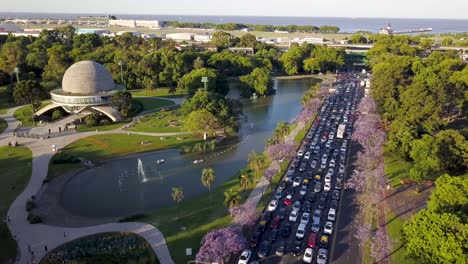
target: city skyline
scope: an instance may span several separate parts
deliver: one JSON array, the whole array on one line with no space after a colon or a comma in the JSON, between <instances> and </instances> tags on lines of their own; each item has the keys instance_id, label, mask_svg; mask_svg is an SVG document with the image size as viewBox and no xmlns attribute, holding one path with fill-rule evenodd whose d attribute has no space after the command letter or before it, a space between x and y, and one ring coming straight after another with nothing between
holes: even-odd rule
<instances>
[{"instance_id":1,"label":"city skyline","mask_svg":"<svg viewBox=\"0 0 468 264\"><path fill-rule=\"evenodd\" d=\"M12 1L3 4L3 12L48 13L73 13L96 14L116 14L167 15L201 15L234 16L270 16L293 17L335 17L368 18L397 18L468 19L468 16L462 11L468 9L468 2L460 0L450 0L442 2L433 0L427 1L410 1L396 0L382 8L382 1L360 0L351 2L346 0L337 0L332 3L321 2L317 3L301 0L297 0L287 5L278 0L270 0L267 7L265 3L242 0L234 2L227 2L220 6L213 0L202 0L195 3L187 0L181 0L162 3L158 1L152 2L148 0L142 0L138 6L130 1L115 2L105 1L96 2L89 0L82 0L78 6L68 1L57 2L50 0L43 0L39 5L36 1L27 0L19 2Z\"/></svg>"}]
</instances>

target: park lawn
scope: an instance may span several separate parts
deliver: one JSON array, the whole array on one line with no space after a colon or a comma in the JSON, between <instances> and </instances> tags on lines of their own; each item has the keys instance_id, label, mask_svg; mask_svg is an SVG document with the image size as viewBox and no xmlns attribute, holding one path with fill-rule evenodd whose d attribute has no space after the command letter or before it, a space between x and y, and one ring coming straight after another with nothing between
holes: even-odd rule
<instances>
[{"instance_id":1,"label":"park lawn","mask_svg":"<svg viewBox=\"0 0 468 264\"><path fill-rule=\"evenodd\" d=\"M42 259L41 264L54 264L63 263L64 256L68 257L70 263L78 264L95 263L130 263L139 264L148 263L155 264L159 262L155 253L145 239L138 235L131 233L119 233L104 233L96 234L79 238L64 244L55 249L50 252Z\"/></svg>"},{"instance_id":2,"label":"park lawn","mask_svg":"<svg viewBox=\"0 0 468 264\"><path fill-rule=\"evenodd\" d=\"M169 111L161 111L150 114L140 117L138 123L134 124L129 130L139 132L164 133L179 132L183 132L183 121L184 117L179 114L174 110Z\"/></svg>"},{"instance_id":3,"label":"park lawn","mask_svg":"<svg viewBox=\"0 0 468 264\"><path fill-rule=\"evenodd\" d=\"M77 131L80 132L96 131L96 130L100 131L104 131L113 130L121 127L128 123L129 122L117 122L119 123L114 123L107 125L97 126L93 126L89 127L83 124L78 125L77 127Z\"/></svg>"},{"instance_id":4,"label":"park lawn","mask_svg":"<svg viewBox=\"0 0 468 264\"><path fill-rule=\"evenodd\" d=\"M384 157L385 163L384 170L385 174L389 180L391 180L392 187L397 187L401 185L400 181L404 179L409 179L409 171L412 167L412 166L411 162L406 161L402 159L391 153L385 153Z\"/></svg>"},{"instance_id":5,"label":"park lawn","mask_svg":"<svg viewBox=\"0 0 468 264\"><path fill-rule=\"evenodd\" d=\"M171 93L169 88L157 88L155 89L150 89L152 90L147 89L135 90L129 90L131 93L133 97L143 96L154 97L162 97L175 98L179 98L184 96L188 94L187 90L179 89L177 89Z\"/></svg>"},{"instance_id":6,"label":"park lawn","mask_svg":"<svg viewBox=\"0 0 468 264\"><path fill-rule=\"evenodd\" d=\"M4 86L0 86L0 114L5 114L8 110L10 108L14 107L15 105L12 101L8 100L11 98L10 97L7 93L7 87L6 85Z\"/></svg>"},{"instance_id":7,"label":"park lawn","mask_svg":"<svg viewBox=\"0 0 468 264\"><path fill-rule=\"evenodd\" d=\"M32 117L32 106L30 105L28 105L18 109L14 112L14 118L21 122L22 122L22 126L26 127L31 126L33 126ZM39 108L39 109L49 104L50 100L46 100L45 102L44 100ZM37 120L36 125L39 123Z\"/></svg>"},{"instance_id":8,"label":"park lawn","mask_svg":"<svg viewBox=\"0 0 468 264\"><path fill-rule=\"evenodd\" d=\"M295 143L298 144L302 143L303 140L306 135L310 129L311 125L315 118L315 116L307 122L304 127L304 128L299 131L298 132L295 137L294 140Z\"/></svg>"},{"instance_id":9,"label":"park lawn","mask_svg":"<svg viewBox=\"0 0 468 264\"><path fill-rule=\"evenodd\" d=\"M2 118L0 118L0 133L2 133L8 126L7 122Z\"/></svg>"},{"instance_id":10,"label":"park lawn","mask_svg":"<svg viewBox=\"0 0 468 264\"><path fill-rule=\"evenodd\" d=\"M13 239L7 226L3 221L6 217L7 211L11 204L26 186L31 176L32 168L32 153L27 147L11 147L5 146L0 148L0 216L2 220L0 223L0 263L8 263L8 260L15 259L16 253L16 241Z\"/></svg>"},{"instance_id":11,"label":"park lawn","mask_svg":"<svg viewBox=\"0 0 468 264\"><path fill-rule=\"evenodd\" d=\"M143 106L143 111L148 111L157 109L163 107L169 107L175 105L175 103L169 100L162 99L156 98L149 98L151 97L146 98L143 97L133 98Z\"/></svg>"},{"instance_id":12,"label":"park lawn","mask_svg":"<svg viewBox=\"0 0 468 264\"><path fill-rule=\"evenodd\" d=\"M54 164L54 160L60 159L67 156L74 158L84 158L95 162L110 158L148 151L173 148L177 148L185 144L193 144L202 140L202 136L190 135L167 136L163 141L158 137L142 135L126 134L101 134L80 139L64 147L61 151L52 158L49 164L48 179L54 178L72 169L80 168L81 164L77 163ZM141 142L148 142L148 144L141 144ZM183 138L183 140L177 140L177 138Z\"/></svg>"},{"instance_id":13,"label":"park lawn","mask_svg":"<svg viewBox=\"0 0 468 264\"><path fill-rule=\"evenodd\" d=\"M387 231L392 240L393 240L391 253L390 256L390 262L392 263L411 264L415 264L419 262L411 257L406 256L406 249L404 245L404 241L402 237L402 229L404 222L399 218L392 212L388 212L386 216L387 224Z\"/></svg>"}]
</instances>

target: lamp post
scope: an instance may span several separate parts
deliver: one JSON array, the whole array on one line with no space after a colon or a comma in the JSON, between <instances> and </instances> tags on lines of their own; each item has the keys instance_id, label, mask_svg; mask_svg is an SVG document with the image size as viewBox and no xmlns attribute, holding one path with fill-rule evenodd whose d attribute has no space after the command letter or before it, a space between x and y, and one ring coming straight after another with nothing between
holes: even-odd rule
<instances>
[{"instance_id":1,"label":"lamp post","mask_svg":"<svg viewBox=\"0 0 468 264\"><path fill-rule=\"evenodd\" d=\"M202 77L201 82L205 83L204 84L204 90L207 91L208 79L208 77Z\"/></svg>"},{"instance_id":2,"label":"lamp post","mask_svg":"<svg viewBox=\"0 0 468 264\"><path fill-rule=\"evenodd\" d=\"M21 81L19 79L19 74L20 70L19 67L15 67L14 70L14 71L16 75L17 82Z\"/></svg>"},{"instance_id":3,"label":"lamp post","mask_svg":"<svg viewBox=\"0 0 468 264\"><path fill-rule=\"evenodd\" d=\"M126 89L124 82L123 75L123 61L121 60L119 60L118 65L120 66L120 70L121 80L122 86L123 84Z\"/></svg>"}]
</instances>

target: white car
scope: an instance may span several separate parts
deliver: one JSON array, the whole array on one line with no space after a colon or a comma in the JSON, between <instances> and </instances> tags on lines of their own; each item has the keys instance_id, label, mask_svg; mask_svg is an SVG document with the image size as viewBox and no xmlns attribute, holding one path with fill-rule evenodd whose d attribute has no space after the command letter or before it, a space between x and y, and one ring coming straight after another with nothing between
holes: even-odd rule
<instances>
[{"instance_id":1,"label":"white car","mask_svg":"<svg viewBox=\"0 0 468 264\"><path fill-rule=\"evenodd\" d=\"M304 253L303 260L303 262L308 263L312 263L313 253L313 249L311 248L307 248Z\"/></svg>"},{"instance_id":2,"label":"white car","mask_svg":"<svg viewBox=\"0 0 468 264\"><path fill-rule=\"evenodd\" d=\"M346 145L343 145L341 148L341 152L346 152Z\"/></svg>"},{"instance_id":3,"label":"white car","mask_svg":"<svg viewBox=\"0 0 468 264\"><path fill-rule=\"evenodd\" d=\"M305 195L306 194L308 189L306 185L303 185L301 188L299 193L301 194L299 195Z\"/></svg>"},{"instance_id":4,"label":"white car","mask_svg":"<svg viewBox=\"0 0 468 264\"><path fill-rule=\"evenodd\" d=\"M314 215L314 220L311 227L311 231L315 233L318 233L320 229L320 218L316 218Z\"/></svg>"},{"instance_id":5,"label":"white car","mask_svg":"<svg viewBox=\"0 0 468 264\"><path fill-rule=\"evenodd\" d=\"M301 224L303 224L307 225L310 219L310 214L306 212L304 212L301 218Z\"/></svg>"},{"instance_id":6,"label":"white car","mask_svg":"<svg viewBox=\"0 0 468 264\"><path fill-rule=\"evenodd\" d=\"M276 200L272 200L269 204L267 210L270 211L275 211L277 207L278 203L278 201Z\"/></svg>"},{"instance_id":7,"label":"white car","mask_svg":"<svg viewBox=\"0 0 468 264\"><path fill-rule=\"evenodd\" d=\"M333 159L332 158L329 164L330 168L334 168L336 164L335 160Z\"/></svg>"},{"instance_id":8,"label":"white car","mask_svg":"<svg viewBox=\"0 0 468 264\"><path fill-rule=\"evenodd\" d=\"M326 162L325 160L325 162L322 160L320 168L323 169L325 169L327 165Z\"/></svg>"},{"instance_id":9,"label":"white car","mask_svg":"<svg viewBox=\"0 0 468 264\"><path fill-rule=\"evenodd\" d=\"M239 258L238 264L248 264L251 257L251 251L249 250L244 250Z\"/></svg>"},{"instance_id":10,"label":"white car","mask_svg":"<svg viewBox=\"0 0 468 264\"><path fill-rule=\"evenodd\" d=\"M304 158L305 159L307 160L310 159L311 154L309 151L305 153Z\"/></svg>"},{"instance_id":11,"label":"white car","mask_svg":"<svg viewBox=\"0 0 468 264\"><path fill-rule=\"evenodd\" d=\"M329 140L332 140L333 139L335 134L334 134L333 130L332 132L330 132L329 136Z\"/></svg>"},{"instance_id":12,"label":"white car","mask_svg":"<svg viewBox=\"0 0 468 264\"><path fill-rule=\"evenodd\" d=\"M341 164L339 169L339 173L344 173L345 171L345 166L342 164Z\"/></svg>"},{"instance_id":13,"label":"white car","mask_svg":"<svg viewBox=\"0 0 468 264\"><path fill-rule=\"evenodd\" d=\"M315 169L317 165L317 160L312 160L310 167L313 169Z\"/></svg>"},{"instance_id":14,"label":"white car","mask_svg":"<svg viewBox=\"0 0 468 264\"><path fill-rule=\"evenodd\" d=\"M327 192L331 190L331 182L325 182L324 189L325 192Z\"/></svg>"},{"instance_id":15,"label":"white car","mask_svg":"<svg viewBox=\"0 0 468 264\"><path fill-rule=\"evenodd\" d=\"M304 155L304 151L303 150L299 150L297 153L297 156L302 157Z\"/></svg>"},{"instance_id":16,"label":"white car","mask_svg":"<svg viewBox=\"0 0 468 264\"><path fill-rule=\"evenodd\" d=\"M306 230L306 224L301 223L298 228L296 234L296 238L299 239L303 239L305 235L306 231L305 228Z\"/></svg>"},{"instance_id":17,"label":"white car","mask_svg":"<svg viewBox=\"0 0 468 264\"><path fill-rule=\"evenodd\" d=\"M318 253L317 260L317 264L325 264L327 263L327 259L328 251L326 249L322 248L321 248Z\"/></svg>"},{"instance_id":18,"label":"white car","mask_svg":"<svg viewBox=\"0 0 468 264\"><path fill-rule=\"evenodd\" d=\"M330 208L329 211L328 216L328 220L331 221L335 221L336 215L336 209L332 208Z\"/></svg>"},{"instance_id":19,"label":"white car","mask_svg":"<svg viewBox=\"0 0 468 264\"><path fill-rule=\"evenodd\" d=\"M327 154L323 154L322 158L322 162L327 162L328 159L328 155Z\"/></svg>"},{"instance_id":20,"label":"white car","mask_svg":"<svg viewBox=\"0 0 468 264\"><path fill-rule=\"evenodd\" d=\"M331 146L331 142L329 141L328 140L325 146L326 148L330 148Z\"/></svg>"},{"instance_id":21,"label":"white car","mask_svg":"<svg viewBox=\"0 0 468 264\"><path fill-rule=\"evenodd\" d=\"M296 177L293 182L293 187L295 187L299 186L301 182L301 178L300 177Z\"/></svg>"},{"instance_id":22,"label":"white car","mask_svg":"<svg viewBox=\"0 0 468 264\"><path fill-rule=\"evenodd\" d=\"M296 222L298 217L298 211L295 211L293 210L290 215L289 217L289 221L292 222Z\"/></svg>"},{"instance_id":23,"label":"white car","mask_svg":"<svg viewBox=\"0 0 468 264\"><path fill-rule=\"evenodd\" d=\"M327 221L325 224L324 229L324 233L327 234L332 235L333 229L333 223L331 221Z\"/></svg>"},{"instance_id":24,"label":"white car","mask_svg":"<svg viewBox=\"0 0 468 264\"><path fill-rule=\"evenodd\" d=\"M328 183L326 182L330 183L332 178L331 175L332 174L327 173L325 177L325 183Z\"/></svg>"},{"instance_id":25,"label":"white car","mask_svg":"<svg viewBox=\"0 0 468 264\"><path fill-rule=\"evenodd\" d=\"M301 203L300 201L296 201L295 203L294 201L293 207L293 211L297 211L297 212L299 211L301 207Z\"/></svg>"}]
</instances>

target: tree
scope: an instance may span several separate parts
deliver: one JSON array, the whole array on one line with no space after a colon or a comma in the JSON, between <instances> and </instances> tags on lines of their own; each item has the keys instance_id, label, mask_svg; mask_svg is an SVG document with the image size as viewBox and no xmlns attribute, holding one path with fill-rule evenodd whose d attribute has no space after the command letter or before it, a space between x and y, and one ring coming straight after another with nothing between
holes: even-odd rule
<instances>
[{"instance_id":1,"label":"tree","mask_svg":"<svg viewBox=\"0 0 468 264\"><path fill-rule=\"evenodd\" d=\"M411 179L417 182L418 186L426 179L428 179L431 173L439 169L439 161L438 156L433 154L436 153L436 146L434 137L430 135L424 135L420 140L414 140L411 144L411 149L410 156L414 162L414 166L410 170L409 174ZM419 187L418 190L419 193Z\"/></svg>"},{"instance_id":2,"label":"tree","mask_svg":"<svg viewBox=\"0 0 468 264\"><path fill-rule=\"evenodd\" d=\"M215 173L213 169L211 168L204 168L202 171L201 181L204 186L209 190L209 192L211 191L211 187L214 182L215 178Z\"/></svg>"},{"instance_id":3,"label":"tree","mask_svg":"<svg viewBox=\"0 0 468 264\"><path fill-rule=\"evenodd\" d=\"M462 219L468 219L468 180L464 179L460 177L453 177L446 174L441 176L437 179L435 183L437 188L432 191L429 201L427 203L427 207L430 211L438 213L448 213L453 214L458 216Z\"/></svg>"},{"instance_id":4,"label":"tree","mask_svg":"<svg viewBox=\"0 0 468 264\"><path fill-rule=\"evenodd\" d=\"M195 69L199 69L204 68L204 64L205 64L203 60L199 57L196 57L198 58L194 60L193 64L193 68Z\"/></svg>"},{"instance_id":5,"label":"tree","mask_svg":"<svg viewBox=\"0 0 468 264\"><path fill-rule=\"evenodd\" d=\"M84 122L85 126L90 127L97 126L98 124L98 117L94 114L90 114L85 117Z\"/></svg>"},{"instance_id":6,"label":"tree","mask_svg":"<svg viewBox=\"0 0 468 264\"><path fill-rule=\"evenodd\" d=\"M381 261L389 256L391 252L392 246L390 239L385 226L379 226L373 238L372 239L371 249L370 251L372 256L373 256L377 263L381 262Z\"/></svg>"},{"instance_id":7,"label":"tree","mask_svg":"<svg viewBox=\"0 0 468 264\"><path fill-rule=\"evenodd\" d=\"M117 91L112 95L111 100L111 105L114 107L118 109L121 115L124 119L130 115L132 108L132 95L130 92L126 91Z\"/></svg>"},{"instance_id":8,"label":"tree","mask_svg":"<svg viewBox=\"0 0 468 264\"><path fill-rule=\"evenodd\" d=\"M242 36L241 37L239 43L238 42L237 46L242 47L247 47L256 48L259 43L257 40L256 36L252 34L248 33Z\"/></svg>"},{"instance_id":9,"label":"tree","mask_svg":"<svg viewBox=\"0 0 468 264\"><path fill-rule=\"evenodd\" d=\"M37 81L31 80L26 80L17 82L14 88L13 93L13 99L17 105L26 104L32 104L35 112L42 102L42 99L46 98L46 93L42 87Z\"/></svg>"},{"instance_id":10,"label":"tree","mask_svg":"<svg viewBox=\"0 0 468 264\"><path fill-rule=\"evenodd\" d=\"M234 218L233 221L234 223L242 226L247 228L248 229L254 226L255 223L258 217L258 212L255 204L251 202L247 202L237 207L234 207L230 209L229 210L231 214Z\"/></svg>"},{"instance_id":11,"label":"tree","mask_svg":"<svg viewBox=\"0 0 468 264\"><path fill-rule=\"evenodd\" d=\"M186 74L179 80L178 85L179 88L186 89L191 96L199 89L204 87L204 83L202 83L202 77L208 77L207 90L213 92L217 92L221 94L224 94L222 87L217 87L218 74L217 74L216 70L212 69L204 68L199 68L201 69L196 69Z\"/></svg>"},{"instance_id":12,"label":"tree","mask_svg":"<svg viewBox=\"0 0 468 264\"><path fill-rule=\"evenodd\" d=\"M451 38L444 38L441 43L443 46L452 46L453 44L453 39Z\"/></svg>"},{"instance_id":13,"label":"tree","mask_svg":"<svg viewBox=\"0 0 468 264\"><path fill-rule=\"evenodd\" d=\"M190 131L199 132L203 133L207 132L211 134L215 133L220 127L217 117L205 109L200 109L202 110L197 110L190 113L186 119L184 123L185 128Z\"/></svg>"},{"instance_id":14,"label":"tree","mask_svg":"<svg viewBox=\"0 0 468 264\"><path fill-rule=\"evenodd\" d=\"M235 256L241 252L248 244L245 238L242 234L242 230L237 226L228 226L228 227L211 231L204 236L201 242L201 246L196 256L196 261L203 263L211 263L215 262L220 263L228 263Z\"/></svg>"},{"instance_id":15,"label":"tree","mask_svg":"<svg viewBox=\"0 0 468 264\"><path fill-rule=\"evenodd\" d=\"M355 34L350 37L350 41L351 43L360 44L367 43L367 37L366 39L363 35L359 34Z\"/></svg>"},{"instance_id":16,"label":"tree","mask_svg":"<svg viewBox=\"0 0 468 264\"><path fill-rule=\"evenodd\" d=\"M238 38L226 32L222 31L216 31L216 32L212 34L211 42L216 46L221 49L222 49L234 46L238 41Z\"/></svg>"},{"instance_id":17,"label":"tree","mask_svg":"<svg viewBox=\"0 0 468 264\"><path fill-rule=\"evenodd\" d=\"M269 70L265 68L256 68L250 74L241 76L240 81L250 90L252 90L256 92L260 96L272 94L275 91L272 89L273 85Z\"/></svg>"},{"instance_id":18,"label":"tree","mask_svg":"<svg viewBox=\"0 0 468 264\"><path fill-rule=\"evenodd\" d=\"M70 56L69 58L69 53L68 49L65 45L59 44L54 44L47 50L48 60L47 64L44 68L44 71L42 75L44 86L48 85L47 88L54 88L58 87L62 79L65 72L72 62Z\"/></svg>"},{"instance_id":19,"label":"tree","mask_svg":"<svg viewBox=\"0 0 468 264\"><path fill-rule=\"evenodd\" d=\"M248 156L249 167L255 171L255 179L256 177L257 179L259 170L264 166L266 159L264 155L259 153L254 150Z\"/></svg>"},{"instance_id":20,"label":"tree","mask_svg":"<svg viewBox=\"0 0 468 264\"><path fill-rule=\"evenodd\" d=\"M55 120L60 118L64 115L63 114L61 110L54 110L52 113L52 119Z\"/></svg>"},{"instance_id":21,"label":"tree","mask_svg":"<svg viewBox=\"0 0 468 264\"><path fill-rule=\"evenodd\" d=\"M440 161L440 165L443 169L448 171L453 175L457 175L466 172L468 165L468 142L463 135L461 135L459 131L449 129L439 132L436 136L436 142L437 146L435 154Z\"/></svg>"},{"instance_id":22,"label":"tree","mask_svg":"<svg viewBox=\"0 0 468 264\"><path fill-rule=\"evenodd\" d=\"M241 198L237 192L231 189L229 189L229 191L224 192L225 197L224 204L228 209L239 206L240 200Z\"/></svg>"},{"instance_id":23,"label":"tree","mask_svg":"<svg viewBox=\"0 0 468 264\"><path fill-rule=\"evenodd\" d=\"M247 169L242 169L240 172L239 178L240 186L244 188L244 194L249 184L253 182L252 173Z\"/></svg>"},{"instance_id":24,"label":"tree","mask_svg":"<svg viewBox=\"0 0 468 264\"><path fill-rule=\"evenodd\" d=\"M177 212L179 218L179 203L183 200L184 194L183 196L183 191L182 187L173 187L172 190L171 195L172 199L176 202L177 206Z\"/></svg>"},{"instance_id":25,"label":"tree","mask_svg":"<svg viewBox=\"0 0 468 264\"><path fill-rule=\"evenodd\" d=\"M291 48L280 57L279 60L281 62L285 72L289 75L292 75L297 74L303 71L303 61L310 53L311 49L315 48L314 47L313 45L307 45L301 46L293 44Z\"/></svg>"}]
</instances>

